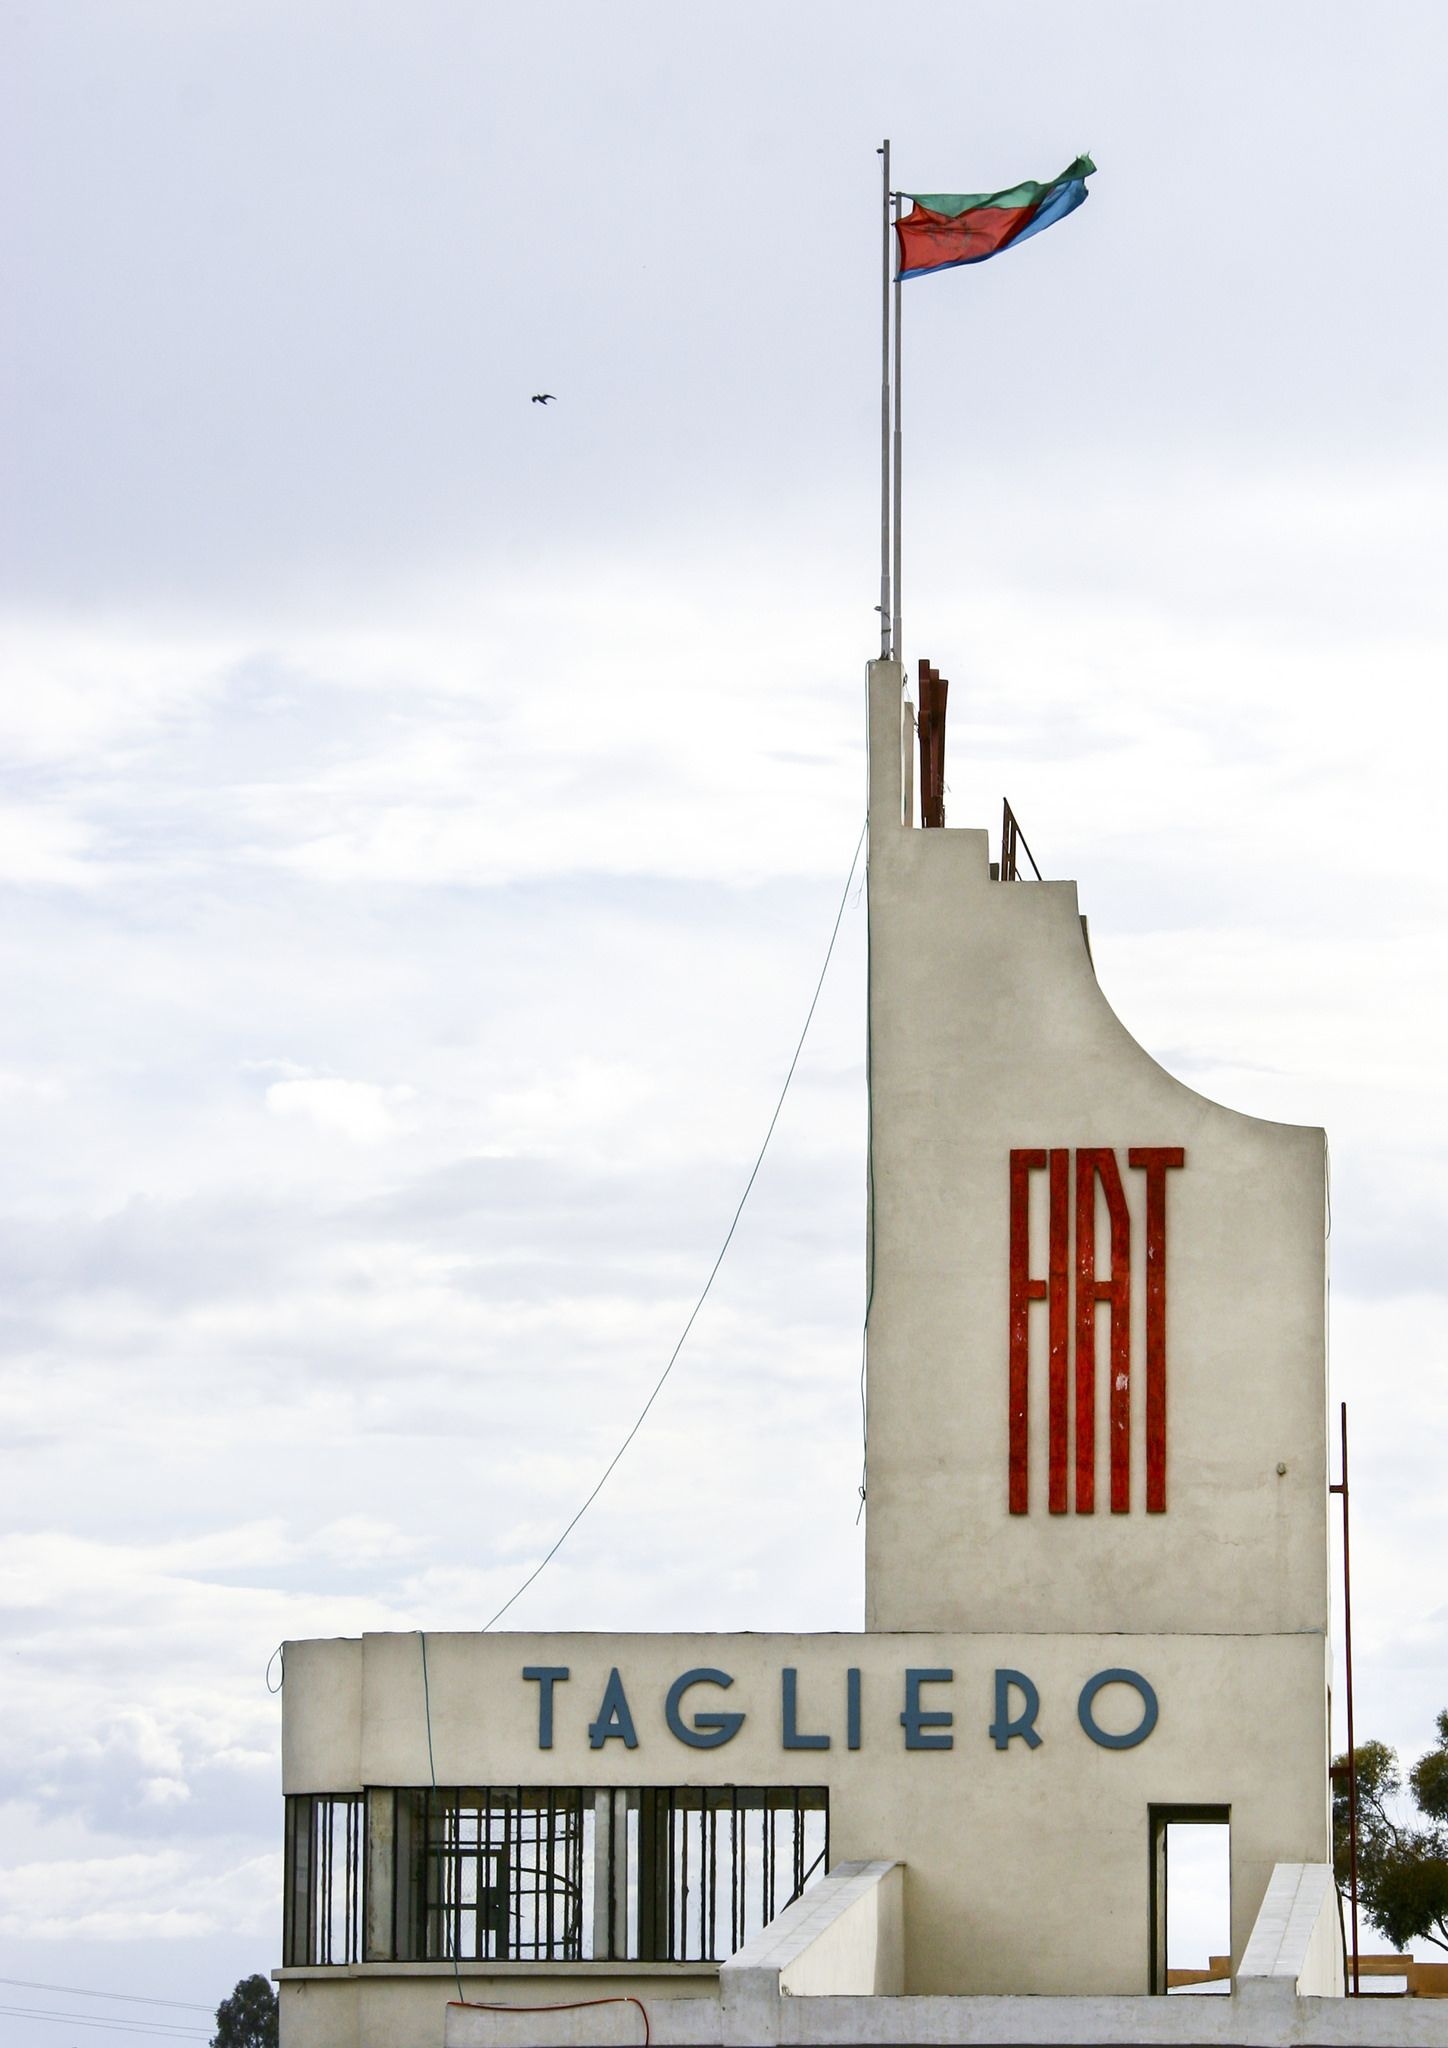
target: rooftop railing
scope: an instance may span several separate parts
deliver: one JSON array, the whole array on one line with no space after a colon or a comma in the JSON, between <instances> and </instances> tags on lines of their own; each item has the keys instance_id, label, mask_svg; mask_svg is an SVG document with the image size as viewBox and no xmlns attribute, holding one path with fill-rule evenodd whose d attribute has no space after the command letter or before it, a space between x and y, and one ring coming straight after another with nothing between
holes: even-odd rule
<instances>
[{"instance_id":1,"label":"rooftop railing","mask_svg":"<svg viewBox=\"0 0 1448 2048\"><path fill-rule=\"evenodd\" d=\"M1029 864L1034 878L1040 881L1043 877L1008 800L1003 800L1003 813L1001 835L1001 856L998 873L999 880L1010 881L1027 879L1020 868L1022 855Z\"/></svg>"}]
</instances>

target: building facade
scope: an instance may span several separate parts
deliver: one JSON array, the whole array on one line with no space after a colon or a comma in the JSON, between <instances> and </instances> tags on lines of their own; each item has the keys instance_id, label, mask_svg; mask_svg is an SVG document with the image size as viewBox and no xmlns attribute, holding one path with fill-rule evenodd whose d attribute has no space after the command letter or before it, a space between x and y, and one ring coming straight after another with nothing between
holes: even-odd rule
<instances>
[{"instance_id":1,"label":"building facade","mask_svg":"<svg viewBox=\"0 0 1448 2048\"><path fill-rule=\"evenodd\" d=\"M982 830L916 827L910 791L914 720L897 663L870 668L870 1142L866 1618L859 1635L412 1634L288 1644L283 1685L288 1905L281 1993L284 2048L639 2038L639 2010L655 2040L1278 2038L1270 2032L1182 2034L1184 2001L1164 1998L1168 1831L1195 1821L1229 1827L1234 1995L1196 2025L1247 2026L1253 1985L1305 2006L1337 2005L1343 1969L1330 1866L1325 1142L1321 1131L1265 1122L1211 1103L1160 1068L1117 1020L1097 982L1074 883L1001 881Z\"/></svg>"}]
</instances>

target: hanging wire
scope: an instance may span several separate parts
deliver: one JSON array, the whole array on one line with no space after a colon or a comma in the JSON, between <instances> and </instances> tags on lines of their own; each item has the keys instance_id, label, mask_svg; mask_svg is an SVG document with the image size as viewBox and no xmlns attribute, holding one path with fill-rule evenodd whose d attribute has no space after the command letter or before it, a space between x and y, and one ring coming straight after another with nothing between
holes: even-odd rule
<instances>
[{"instance_id":1,"label":"hanging wire","mask_svg":"<svg viewBox=\"0 0 1448 2048\"><path fill-rule=\"evenodd\" d=\"M763 1139L717 1255L669 1359L634 1422L588 1495L541 1561L483 1626L483 1632L492 1629L556 1556L599 1495L636 1436L676 1363L724 1260L757 1177L781 1113L813 1019L849 897L850 886L866 842L868 819L861 828L834 920L824 958L803 1025Z\"/></svg>"},{"instance_id":2,"label":"hanging wire","mask_svg":"<svg viewBox=\"0 0 1448 2048\"><path fill-rule=\"evenodd\" d=\"M139 2034L153 2039L206 2041L209 2037L206 2031L188 2029L162 2022L71 2013L64 2011L27 2008L0 2004L0 2017L47 2021L64 2025L131 2035Z\"/></svg>"},{"instance_id":3,"label":"hanging wire","mask_svg":"<svg viewBox=\"0 0 1448 2048\"><path fill-rule=\"evenodd\" d=\"M571 2012L604 2005L623 2004L635 2006L642 2017L644 2028L644 2048L648 2048L651 2041L651 2029L647 2010L640 1999L631 1994L618 1994L609 1996L558 2003L525 2006L516 2004L487 2004L476 2001L459 2001L466 2009L510 2014Z\"/></svg>"},{"instance_id":4,"label":"hanging wire","mask_svg":"<svg viewBox=\"0 0 1448 2048\"><path fill-rule=\"evenodd\" d=\"M167 1998L154 1998L132 1992L78 1987L34 1980L16 1979L0 1976L1 1985L131 2004L204 2012L214 2018L215 2009L213 2005Z\"/></svg>"}]
</instances>

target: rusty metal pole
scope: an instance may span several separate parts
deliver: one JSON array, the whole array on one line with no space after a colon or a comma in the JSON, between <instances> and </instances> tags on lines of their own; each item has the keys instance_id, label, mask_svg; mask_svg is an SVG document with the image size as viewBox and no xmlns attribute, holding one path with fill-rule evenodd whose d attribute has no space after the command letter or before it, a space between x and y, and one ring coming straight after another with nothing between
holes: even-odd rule
<instances>
[{"instance_id":1,"label":"rusty metal pole","mask_svg":"<svg viewBox=\"0 0 1448 2048\"><path fill-rule=\"evenodd\" d=\"M1350 1554L1347 1404L1343 1401L1340 1411L1341 1433L1341 1483L1330 1486L1330 1492L1341 1496L1342 1508L1345 1678L1348 1757L1349 1861L1351 1917L1352 1995L1360 1996L1360 1963L1358 1895L1358 1816L1354 1722Z\"/></svg>"}]
</instances>

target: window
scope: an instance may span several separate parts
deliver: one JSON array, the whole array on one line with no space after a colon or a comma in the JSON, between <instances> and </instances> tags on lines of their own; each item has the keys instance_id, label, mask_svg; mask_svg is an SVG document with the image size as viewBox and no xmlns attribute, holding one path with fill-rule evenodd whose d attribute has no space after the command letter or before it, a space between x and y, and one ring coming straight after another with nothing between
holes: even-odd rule
<instances>
[{"instance_id":1,"label":"window","mask_svg":"<svg viewBox=\"0 0 1448 2048\"><path fill-rule=\"evenodd\" d=\"M369 1961L710 1961L730 1956L828 1868L828 1793L823 1787L639 1787L376 1789L361 1799L300 1797L288 1800L287 1963Z\"/></svg>"},{"instance_id":2,"label":"window","mask_svg":"<svg viewBox=\"0 0 1448 2048\"><path fill-rule=\"evenodd\" d=\"M502 1792L484 1789L393 1794L404 1852L398 1864L403 1884L401 1938L406 1954L420 1960L581 1960L583 1955L585 1795L577 1789Z\"/></svg>"},{"instance_id":3,"label":"window","mask_svg":"<svg viewBox=\"0 0 1448 2048\"><path fill-rule=\"evenodd\" d=\"M362 1830L363 1803L360 1796L290 1796L286 1803L286 1843L283 1958L286 1965L355 1963L361 1953L363 1859Z\"/></svg>"}]
</instances>

